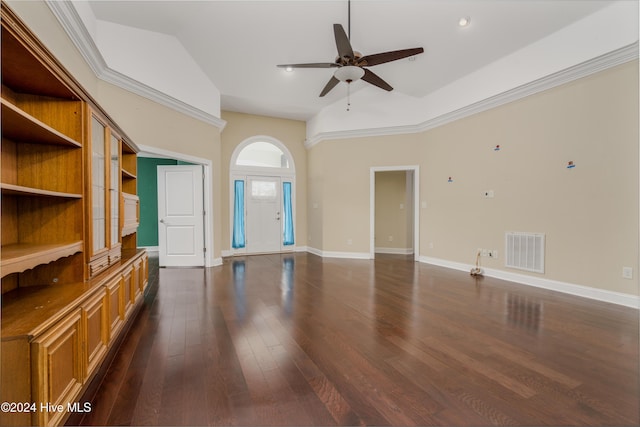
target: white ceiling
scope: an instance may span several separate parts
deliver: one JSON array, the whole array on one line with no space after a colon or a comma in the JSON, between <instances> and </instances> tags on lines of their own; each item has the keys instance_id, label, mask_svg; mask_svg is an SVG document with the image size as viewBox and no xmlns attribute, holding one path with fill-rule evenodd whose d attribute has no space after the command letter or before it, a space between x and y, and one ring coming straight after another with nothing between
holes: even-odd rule
<instances>
[{"instance_id":1,"label":"white ceiling","mask_svg":"<svg viewBox=\"0 0 640 427\"><path fill-rule=\"evenodd\" d=\"M90 1L90 7L96 19L175 37L220 92L221 109L272 116L308 120L329 105L343 99L347 93L343 83L322 99L318 95L332 75L333 69L299 69L289 74L275 65L284 63L331 62L337 56L332 24L339 23L348 28L347 0L334 1L328 0L236 1ZM585 0L353 0L351 7L351 39L354 49L366 54L422 46L426 51L411 61L407 59L372 67L373 71L393 86L398 93L421 98L493 62L535 42L608 5L610 1ZM390 94L360 81L352 84L352 93L368 87L377 101L383 103ZM461 16L471 17L471 25L463 29L456 24ZM186 78L181 84L189 85Z\"/></svg>"}]
</instances>

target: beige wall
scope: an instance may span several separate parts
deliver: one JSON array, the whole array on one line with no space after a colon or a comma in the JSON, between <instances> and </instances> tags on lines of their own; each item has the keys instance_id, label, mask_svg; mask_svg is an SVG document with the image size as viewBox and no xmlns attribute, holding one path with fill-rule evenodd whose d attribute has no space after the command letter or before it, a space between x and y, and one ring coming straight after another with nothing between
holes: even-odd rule
<instances>
[{"instance_id":1,"label":"beige wall","mask_svg":"<svg viewBox=\"0 0 640 427\"><path fill-rule=\"evenodd\" d=\"M364 253L369 251L369 173L371 166L420 165L420 255L455 262L473 264L478 247L499 250L499 259L482 258L486 267L504 270L504 234L507 230L546 233L546 271L542 278L630 294L638 294L638 65L636 61L419 134L324 141L309 150L309 163L323 180L322 185L310 185L310 200L321 199L320 226L316 218L309 223L310 234L322 233L321 246L310 245L324 251ZM634 267L634 280L622 279L622 266ZM483 190L494 190L496 196L490 200L482 197ZM575 161L576 168L566 169L568 161ZM501 151L493 151L496 145L501 145Z\"/></svg>"},{"instance_id":2,"label":"beige wall","mask_svg":"<svg viewBox=\"0 0 640 427\"><path fill-rule=\"evenodd\" d=\"M326 252L348 252L362 254L368 254L370 250L369 230L370 202L370 168L376 166L406 166L417 165L420 161L418 136L414 135L398 135L392 136L325 141L312 147L309 151L309 164L314 176L310 175L309 196L310 204L318 203L318 208L310 214L309 229L313 240L309 246L315 249ZM312 181L318 177L322 179L321 183Z\"/></svg>"},{"instance_id":3,"label":"beige wall","mask_svg":"<svg viewBox=\"0 0 640 427\"><path fill-rule=\"evenodd\" d=\"M307 240L307 152L304 146L304 141L306 134L306 126L304 122L293 120L281 119L226 111L222 111L222 118L228 122L221 136L222 147L221 152L221 181L222 185L221 196L222 220L222 231L221 235L223 250L231 250L230 239L231 222L230 215L230 197L229 178L231 157L236 147L249 138L257 136L267 136L277 140L286 146L294 159L296 175L295 214L295 243L297 247L305 247Z\"/></svg>"},{"instance_id":4,"label":"beige wall","mask_svg":"<svg viewBox=\"0 0 640 427\"><path fill-rule=\"evenodd\" d=\"M412 247L412 242L408 242L408 233L407 210L411 210L407 203L407 171L381 171L375 173L375 248L382 251L400 249L406 250Z\"/></svg>"}]
</instances>

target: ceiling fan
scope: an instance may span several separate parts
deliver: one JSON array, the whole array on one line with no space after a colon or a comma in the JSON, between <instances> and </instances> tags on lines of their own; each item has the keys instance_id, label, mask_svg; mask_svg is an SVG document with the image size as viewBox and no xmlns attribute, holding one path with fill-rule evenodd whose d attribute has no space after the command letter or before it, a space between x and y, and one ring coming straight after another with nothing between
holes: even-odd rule
<instances>
[{"instance_id":1,"label":"ceiling fan","mask_svg":"<svg viewBox=\"0 0 640 427\"><path fill-rule=\"evenodd\" d=\"M338 68L321 92L319 96L323 97L337 85L341 81L348 83L361 79L371 84L387 91L394 90L391 86L376 74L367 68L373 66L413 56L424 52L423 47L398 50L362 56L359 52L353 50L350 40L350 34L348 37L341 24L333 24L334 34L338 55L334 62L319 63L285 64L278 65L278 67L291 70L295 68ZM350 33L350 0L348 17L349 29Z\"/></svg>"}]
</instances>

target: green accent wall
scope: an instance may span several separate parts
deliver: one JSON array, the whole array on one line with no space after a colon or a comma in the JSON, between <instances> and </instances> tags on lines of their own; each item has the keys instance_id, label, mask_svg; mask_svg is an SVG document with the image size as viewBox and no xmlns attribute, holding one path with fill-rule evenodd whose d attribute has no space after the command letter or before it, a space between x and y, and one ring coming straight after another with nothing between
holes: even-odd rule
<instances>
[{"instance_id":1,"label":"green accent wall","mask_svg":"<svg viewBox=\"0 0 640 427\"><path fill-rule=\"evenodd\" d=\"M137 157L137 184L138 194L140 201L140 223L137 234L137 244L141 247L156 247L159 245L158 236L158 211L157 180L157 166L162 165L192 165L192 163L173 159L161 158Z\"/></svg>"},{"instance_id":2,"label":"green accent wall","mask_svg":"<svg viewBox=\"0 0 640 427\"><path fill-rule=\"evenodd\" d=\"M158 238L158 207L157 184L157 165L178 165L177 160L172 159L156 158L138 157L137 162L137 174L138 194L140 201L140 223L137 236L138 246L149 247L155 247L159 245Z\"/></svg>"}]
</instances>

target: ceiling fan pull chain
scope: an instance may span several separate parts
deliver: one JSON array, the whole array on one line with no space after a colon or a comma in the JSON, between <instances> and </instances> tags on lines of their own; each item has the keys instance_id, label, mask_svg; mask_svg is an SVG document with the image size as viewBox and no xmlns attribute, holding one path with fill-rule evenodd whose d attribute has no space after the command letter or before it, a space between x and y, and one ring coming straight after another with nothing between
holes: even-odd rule
<instances>
[{"instance_id":1,"label":"ceiling fan pull chain","mask_svg":"<svg viewBox=\"0 0 640 427\"><path fill-rule=\"evenodd\" d=\"M347 83L347 111L350 111L350 83Z\"/></svg>"}]
</instances>

